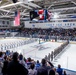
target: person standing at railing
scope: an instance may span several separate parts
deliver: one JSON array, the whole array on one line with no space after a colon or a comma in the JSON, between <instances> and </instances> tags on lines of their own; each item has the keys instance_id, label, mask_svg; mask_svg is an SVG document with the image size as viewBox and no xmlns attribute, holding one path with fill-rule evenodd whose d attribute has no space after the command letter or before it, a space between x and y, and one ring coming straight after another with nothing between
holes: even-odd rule
<instances>
[{"instance_id":1,"label":"person standing at railing","mask_svg":"<svg viewBox=\"0 0 76 75\"><path fill-rule=\"evenodd\" d=\"M12 59L13 58L11 62L8 63L7 70L7 75L28 75L28 71L23 65L19 63L18 58L19 56L17 52L13 53Z\"/></svg>"},{"instance_id":2,"label":"person standing at railing","mask_svg":"<svg viewBox=\"0 0 76 75\"><path fill-rule=\"evenodd\" d=\"M59 63L57 70L58 74L61 75L62 75L63 71L63 69L62 69L60 64Z\"/></svg>"},{"instance_id":3,"label":"person standing at railing","mask_svg":"<svg viewBox=\"0 0 76 75\"><path fill-rule=\"evenodd\" d=\"M41 64L42 64L37 70L37 75L48 75L48 71L47 67L46 63L47 64L45 59L42 59Z\"/></svg>"},{"instance_id":4,"label":"person standing at railing","mask_svg":"<svg viewBox=\"0 0 76 75\"><path fill-rule=\"evenodd\" d=\"M56 68L53 68L54 72L55 70L55 75L59 75L57 71L56 72Z\"/></svg>"},{"instance_id":5,"label":"person standing at railing","mask_svg":"<svg viewBox=\"0 0 76 75\"><path fill-rule=\"evenodd\" d=\"M48 75L55 75L55 71L54 70L50 70Z\"/></svg>"},{"instance_id":6,"label":"person standing at railing","mask_svg":"<svg viewBox=\"0 0 76 75\"><path fill-rule=\"evenodd\" d=\"M66 71L64 70L62 75L67 75Z\"/></svg>"}]
</instances>

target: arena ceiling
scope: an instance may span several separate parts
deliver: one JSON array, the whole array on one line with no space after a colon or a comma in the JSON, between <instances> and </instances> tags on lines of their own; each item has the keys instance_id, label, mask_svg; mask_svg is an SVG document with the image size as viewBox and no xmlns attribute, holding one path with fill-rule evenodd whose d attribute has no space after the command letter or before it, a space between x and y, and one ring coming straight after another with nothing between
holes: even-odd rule
<instances>
[{"instance_id":1,"label":"arena ceiling","mask_svg":"<svg viewBox=\"0 0 76 75\"><path fill-rule=\"evenodd\" d=\"M25 0L18 0L18 2L17 3L13 3L12 0L0 0L0 18L13 18L14 17L14 13L16 10L20 10L20 14L22 19L26 17L29 17L29 11L33 10L34 9L46 9L50 11L52 13L57 13L59 16L59 18L67 18L69 16L75 16L76 14L76 0L33 0L29 1Z\"/></svg>"}]
</instances>

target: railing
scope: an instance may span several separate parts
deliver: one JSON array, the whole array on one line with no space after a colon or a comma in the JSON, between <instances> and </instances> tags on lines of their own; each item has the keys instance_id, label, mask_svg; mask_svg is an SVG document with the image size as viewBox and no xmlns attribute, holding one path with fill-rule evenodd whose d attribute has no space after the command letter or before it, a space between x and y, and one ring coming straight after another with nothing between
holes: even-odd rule
<instances>
[{"instance_id":1,"label":"railing","mask_svg":"<svg viewBox=\"0 0 76 75\"><path fill-rule=\"evenodd\" d=\"M64 69L62 70L65 70L67 74L68 75L76 75L76 71L71 70L67 69L62 68Z\"/></svg>"}]
</instances>

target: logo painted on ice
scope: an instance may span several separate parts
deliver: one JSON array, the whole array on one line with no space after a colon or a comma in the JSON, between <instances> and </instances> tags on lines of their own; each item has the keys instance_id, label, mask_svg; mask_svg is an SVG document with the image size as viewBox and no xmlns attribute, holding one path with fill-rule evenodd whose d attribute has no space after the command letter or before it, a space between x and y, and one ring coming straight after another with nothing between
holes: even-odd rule
<instances>
[{"instance_id":1,"label":"logo painted on ice","mask_svg":"<svg viewBox=\"0 0 76 75\"><path fill-rule=\"evenodd\" d=\"M31 47L36 48L41 51L42 50L50 48L51 47L46 47L40 44L39 45L35 45Z\"/></svg>"}]
</instances>

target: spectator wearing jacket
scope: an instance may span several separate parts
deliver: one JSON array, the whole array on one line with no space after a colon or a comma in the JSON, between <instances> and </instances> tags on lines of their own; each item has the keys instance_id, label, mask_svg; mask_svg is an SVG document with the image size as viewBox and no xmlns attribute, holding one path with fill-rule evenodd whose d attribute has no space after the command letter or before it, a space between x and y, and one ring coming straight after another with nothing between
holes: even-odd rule
<instances>
[{"instance_id":1,"label":"spectator wearing jacket","mask_svg":"<svg viewBox=\"0 0 76 75\"><path fill-rule=\"evenodd\" d=\"M66 71L64 69L63 74L63 75L67 75Z\"/></svg>"},{"instance_id":2,"label":"spectator wearing jacket","mask_svg":"<svg viewBox=\"0 0 76 75\"><path fill-rule=\"evenodd\" d=\"M19 63L18 58L18 53L16 52L14 53L13 54L13 60L8 64L7 69L7 75L28 75L28 71L23 65Z\"/></svg>"},{"instance_id":3,"label":"spectator wearing jacket","mask_svg":"<svg viewBox=\"0 0 76 75\"><path fill-rule=\"evenodd\" d=\"M30 65L32 64L30 56L27 61L27 68L30 69Z\"/></svg>"},{"instance_id":4,"label":"spectator wearing jacket","mask_svg":"<svg viewBox=\"0 0 76 75\"><path fill-rule=\"evenodd\" d=\"M3 56L2 58L3 53L1 51L0 53L0 74L1 74L3 66Z\"/></svg>"},{"instance_id":5,"label":"spectator wearing jacket","mask_svg":"<svg viewBox=\"0 0 76 75\"><path fill-rule=\"evenodd\" d=\"M49 75L55 75L55 71L54 70L50 70L49 73Z\"/></svg>"},{"instance_id":6,"label":"spectator wearing jacket","mask_svg":"<svg viewBox=\"0 0 76 75\"><path fill-rule=\"evenodd\" d=\"M35 69L37 70L41 65L39 62L39 61L38 59L35 65Z\"/></svg>"},{"instance_id":7,"label":"spectator wearing jacket","mask_svg":"<svg viewBox=\"0 0 76 75\"><path fill-rule=\"evenodd\" d=\"M59 63L57 70L58 74L61 75L62 75L63 71L63 69L62 69L60 64Z\"/></svg>"},{"instance_id":8,"label":"spectator wearing jacket","mask_svg":"<svg viewBox=\"0 0 76 75\"><path fill-rule=\"evenodd\" d=\"M46 60L44 59L42 59L41 64L42 62L41 68L40 66L37 70L37 75L48 75L48 71L46 63Z\"/></svg>"},{"instance_id":9,"label":"spectator wearing jacket","mask_svg":"<svg viewBox=\"0 0 76 75\"><path fill-rule=\"evenodd\" d=\"M7 75L7 68L9 61L8 63L7 56L5 56L4 59L2 71L3 75Z\"/></svg>"},{"instance_id":10,"label":"spectator wearing jacket","mask_svg":"<svg viewBox=\"0 0 76 75\"><path fill-rule=\"evenodd\" d=\"M21 53L19 56L19 63L22 64L26 69L27 67L27 65L23 58L23 55Z\"/></svg>"},{"instance_id":11,"label":"spectator wearing jacket","mask_svg":"<svg viewBox=\"0 0 76 75\"><path fill-rule=\"evenodd\" d=\"M28 72L29 70L28 75L37 75L37 70L35 70L35 66L33 62L30 66L30 70L29 68Z\"/></svg>"},{"instance_id":12,"label":"spectator wearing jacket","mask_svg":"<svg viewBox=\"0 0 76 75\"><path fill-rule=\"evenodd\" d=\"M56 68L53 68L54 72L55 70L55 75L59 75L56 70Z\"/></svg>"}]
</instances>

